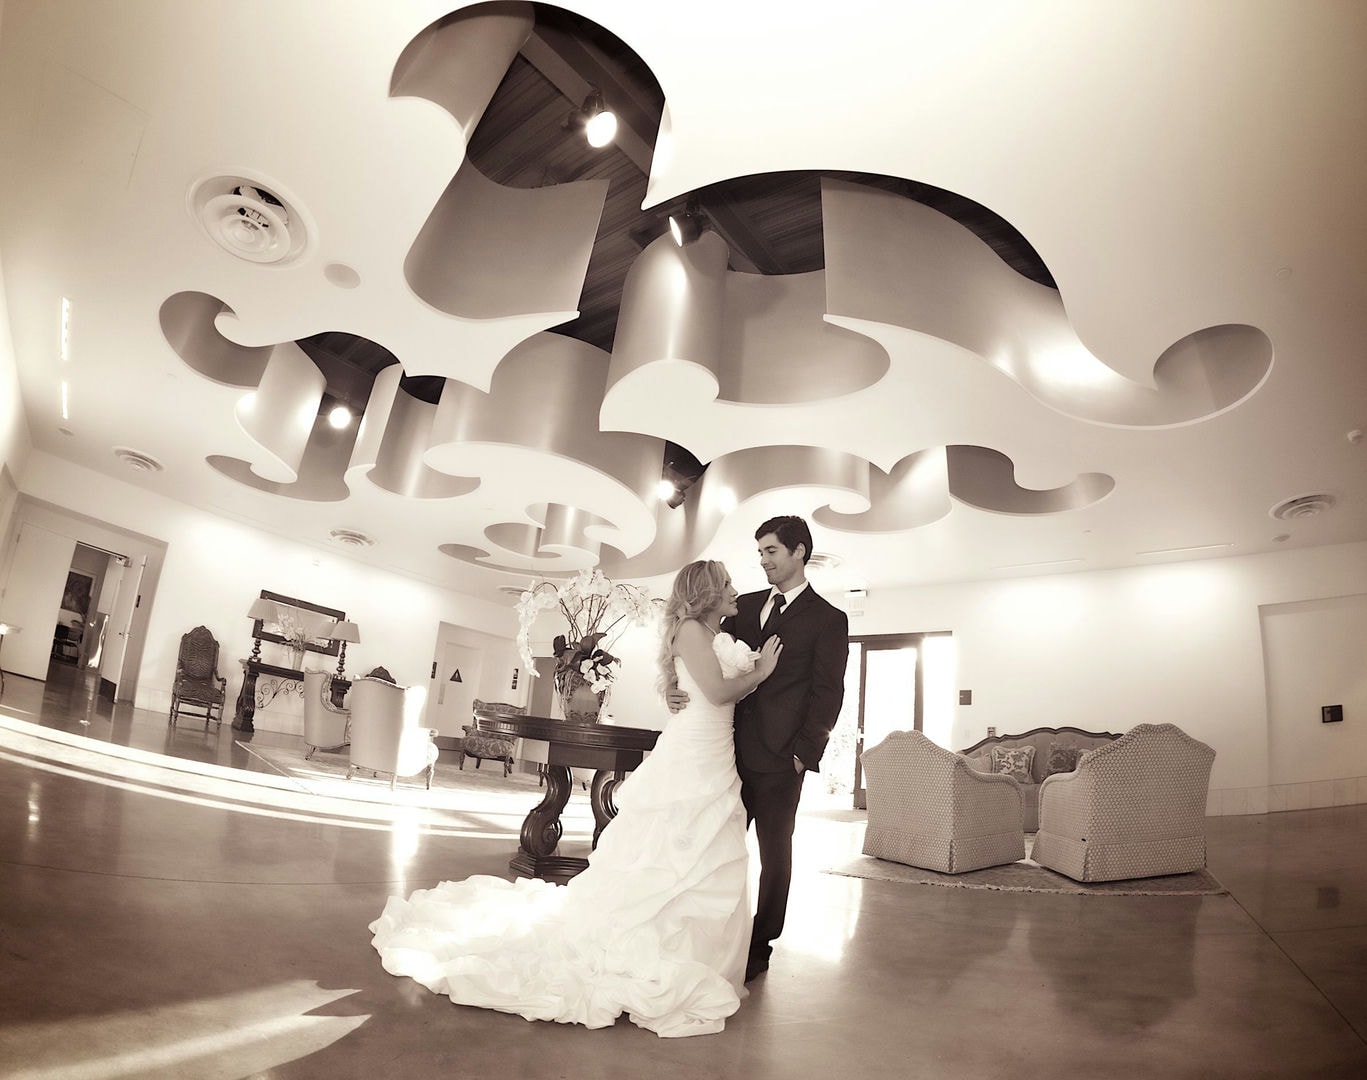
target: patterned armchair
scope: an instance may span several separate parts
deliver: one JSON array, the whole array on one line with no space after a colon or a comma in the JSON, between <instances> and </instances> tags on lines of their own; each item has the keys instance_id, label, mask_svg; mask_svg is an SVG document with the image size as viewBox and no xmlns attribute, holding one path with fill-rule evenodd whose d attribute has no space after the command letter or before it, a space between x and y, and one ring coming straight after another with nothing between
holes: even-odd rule
<instances>
[{"instance_id":1,"label":"patterned armchair","mask_svg":"<svg viewBox=\"0 0 1367 1080\"><path fill-rule=\"evenodd\" d=\"M514 736L479 731L476 725L463 725L464 736L459 752L458 764L462 770L466 756L475 758L477 770L482 760L489 759L503 761L505 778L511 773L517 740ZM526 715L527 708L499 702L488 703L475 699L474 709L506 715Z\"/></svg>"},{"instance_id":2,"label":"patterned armchair","mask_svg":"<svg viewBox=\"0 0 1367 1080\"><path fill-rule=\"evenodd\" d=\"M1041 786L1039 800L1040 826L1032 853L1033 861L1081 882L1106 881L1192 872L1205 866L1204 828L1210 769L1216 752L1173 724L1139 724L1117 740L1086 754L1073 772L1049 776Z\"/></svg>"},{"instance_id":3,"label":"patterned armchair","mask_svg":"<svg viewBox=\"0 0 1367 1080\"><path fill-rule=\"evenodd\" d=\"M862 852L875 857L949 874L1015 862L1025 857L1022 798L1018 782L1009 775L978 773L961 756L944 749L917 731L896 731L861 755L868 800L868 823Z\"/></svg>"},{"instance_id":4,"label":"patterned armchair","mask_svg":"<svg viewBox=\"0 0 1367 1080\"><path fill-rule=\"evenodd\" d=\"M211 720L220 726L226 693L226 678L219 676L217 671L219 644L208 629L201 625L184 634L181 639L172 691L168 725L174 728L181 714L204 718L206 731Z\"/></svg>"}]
</instances>

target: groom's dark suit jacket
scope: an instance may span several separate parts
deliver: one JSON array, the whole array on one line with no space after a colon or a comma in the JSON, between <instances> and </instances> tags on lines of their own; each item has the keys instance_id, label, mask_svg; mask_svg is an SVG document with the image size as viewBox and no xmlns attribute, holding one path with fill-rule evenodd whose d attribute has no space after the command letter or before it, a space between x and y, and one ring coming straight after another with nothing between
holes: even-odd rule
<instances>
[{"instance_id":1,"label":"groom's dark suit jacket","mask_svg":"<svg viewBox=\"0 0 1367 1080\"><path fill-rule=\"evenodd\" d=\"M796 755L808 769L816 772L841 707L848 652L848 616L816 593L810 584L780 613L773 629L784 645L774 673L735 706L735 732L738 760L757 773L793 769L792 758ZM756 650L762 643L759 614L772 589L742 595L737 602L737 614L723 621L722 629Z\"/></svg>"}]
</instances>

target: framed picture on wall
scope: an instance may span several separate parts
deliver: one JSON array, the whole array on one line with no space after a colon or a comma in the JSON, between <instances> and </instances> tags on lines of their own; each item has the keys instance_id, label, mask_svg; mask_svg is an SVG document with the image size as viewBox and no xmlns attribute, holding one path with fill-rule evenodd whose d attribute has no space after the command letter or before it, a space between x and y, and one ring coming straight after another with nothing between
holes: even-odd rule
<instances>
[{"instance_id":1,"label":"framed picture on wall","mask_svg":"<svg viewBox=\"0 0 1367 1080\"><path fill-rule=\"evenodd\" d=\"M84 618L89 614L94 580L93 576L79 571L71 570L68 575L61 603L62 610L76 612Z\"/></svg>"}]
</instances>

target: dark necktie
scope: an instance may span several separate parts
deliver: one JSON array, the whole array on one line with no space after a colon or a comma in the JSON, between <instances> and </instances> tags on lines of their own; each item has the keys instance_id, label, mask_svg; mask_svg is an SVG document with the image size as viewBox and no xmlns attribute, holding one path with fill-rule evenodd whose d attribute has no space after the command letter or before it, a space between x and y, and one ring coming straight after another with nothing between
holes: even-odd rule
<instances>
[{"instance_id":1,"label":"dark necktie","mask_svg":"<svg viewBox=\"0 0 1367 1080\"><path fill-rule=\"evenodd\" d=\"M761 630L761 637L769 637L773 632L776 621L786 602L785 594L779 593L775 597L768 615Z\"/></svg>"}]
</instances>

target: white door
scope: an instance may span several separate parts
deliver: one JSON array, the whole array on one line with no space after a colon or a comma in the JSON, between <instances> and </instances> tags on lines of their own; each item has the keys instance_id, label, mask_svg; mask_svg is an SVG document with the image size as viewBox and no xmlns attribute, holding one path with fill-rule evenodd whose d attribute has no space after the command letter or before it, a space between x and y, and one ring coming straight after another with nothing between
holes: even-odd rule
<instances>
[{"instance_id":1,"label":"white door","mask_svg":"<svg viewBox=\"0 0 1367 1080\"><path fill-rule=\"evenodd\" d=\"M142 578L148 558L144 555L128 565L121 565L112 559L110 563L110 574L119 574L116 594L105 634L105 643L99 669L101 679L114 685L114 700L132 700L131 688L135 682L132 672L125 671L126 653L132 622L137 609ZM125 692L121 694L119 689L126 686Z\"/></svg>"},{"instance_id":2,"label":"white door","mask_svg":"<svg viewBox=\"0 0 1367 1080\"><path fill-rule=\"evenodd\" d=\"M0 598L0 619L21 630L6 636L0 660L6 671L45 681L67 575L74 555L76 541L26 521L20 528L8 581Z\"/></svg>"},{"instance_id":3,"label":"white door","mask_svg":"<svg viewBox=\"0 0 1367 1080\"><path fill-rule=\"evenodd\" d=\"M428 726L436 728L442 736L463 737L463 726L472 723L473 703L477 695L483 664L483 650L447 640L439 643L439 657L436 667L436 684L429 695L429 700L435 700L435 709L428 712Z\"/></svg>"}]
</instances>

